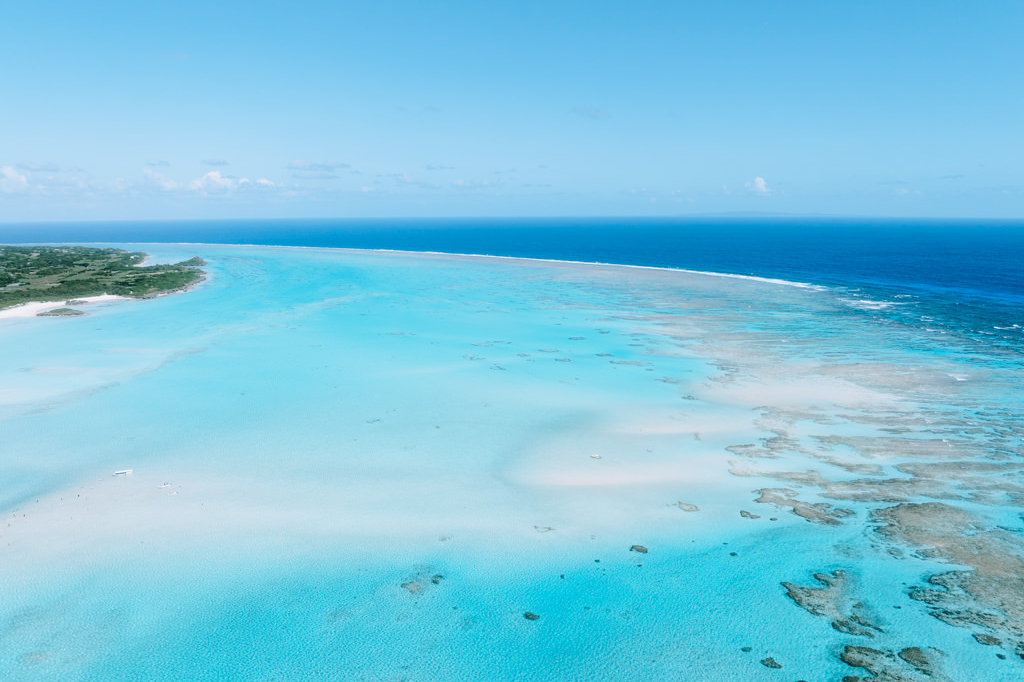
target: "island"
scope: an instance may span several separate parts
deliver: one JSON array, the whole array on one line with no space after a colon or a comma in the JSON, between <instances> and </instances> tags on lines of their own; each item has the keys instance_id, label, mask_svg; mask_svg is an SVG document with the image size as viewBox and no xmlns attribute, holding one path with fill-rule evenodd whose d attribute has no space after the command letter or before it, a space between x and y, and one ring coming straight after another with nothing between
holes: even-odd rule
<instances>
[{"instance_id":1,"label":"island","mask_svg":"<svg viewBox=\"0 0 1024 682\"><path fill-rule=\"evenodd\" d=\"M148 254L113 248L100 248L76 246L16 246L0 245L0 309L33 302L68 300L67 306L75 304L73 299L107 295L113 295L141 299L187 290L202 281L205 275L200 267L207 263L198 256L176 264L144 265ZM51 313L57 316L74 316L79 312L65 308Z\"/></svg>"}]
</instances>

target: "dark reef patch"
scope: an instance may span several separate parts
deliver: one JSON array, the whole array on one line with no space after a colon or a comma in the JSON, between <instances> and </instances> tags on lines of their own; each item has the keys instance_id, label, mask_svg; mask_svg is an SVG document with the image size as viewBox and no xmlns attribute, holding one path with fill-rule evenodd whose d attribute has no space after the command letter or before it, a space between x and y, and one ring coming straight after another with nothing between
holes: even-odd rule
<instances>
[{"instance_id":1,"label":"dark reef patch","mask_svg":"<svg viewBox=\"0 0 1024 682\"><path fill-rule=\"evenodd\" d=\"M787 508L794 514L812 522L829 525L837 525L841 523L839 519L854 515L853 511L848 509L836 508L827 503L809 503L796 498L797 492L793 490L784 488L764 488L756 491L760 496L754 502L763 503L770 503L782 508Z\"/></svg>"},{"instance_id":2,"label":"dark reef patch","mask_svg":"<svg viewBox=\"0 0 1024 682\"><path fill-rule=\"evenodd\" d=\"M983 519L972 513L943 503L903 503L872 512L872 520L878 524L877 532L888 541L911 548L918 556L967 568L931 575L927 580L929 587L915 586L910 590L911 598L928 604L931 615L949 624L970 629L990 643L999 640L1024 658L1024 565L1022 541L1018 534L988 527Z\"/></svg>"},{"instance_id":3,"label":"dark reef patch","mask_svg":"<svg viewBox=\"0 0 1024 682\"><path fill-rule=\"evenodd\" d=\"M828 618L834 629L847 634L870 637L883 631L882 627L876 623L877 618L871 615L865 604L852 596L851 580L843 569L828 573L815 573L814 577L823 587L806 587L787 582L781 583L787 589L787 595L797 604L812 614Z\"/></svg>"}]
</instances>

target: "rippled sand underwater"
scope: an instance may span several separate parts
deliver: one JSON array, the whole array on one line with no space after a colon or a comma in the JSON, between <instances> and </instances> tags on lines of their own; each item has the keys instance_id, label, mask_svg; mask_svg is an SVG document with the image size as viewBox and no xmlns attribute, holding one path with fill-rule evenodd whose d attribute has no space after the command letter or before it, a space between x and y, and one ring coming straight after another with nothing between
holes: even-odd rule
<instances>
[{"instance_id":1,"label":"rippled sand underwater","mask_svg":"<svg viewBox=\"0 0 1024 682\"><path fill-rule=\"evenodd\" d=\"M790 284L652 269L483 258L278 248L145 245L160 262L200 255L209 262L207 282L192 292L153 300L95 303L82 318L0 320L0 509L0 678L16 680L809 680L1016 680L1024 677L1024 608L1021 355L899 321L840 292Z\"/></svg>"}]
</instances>

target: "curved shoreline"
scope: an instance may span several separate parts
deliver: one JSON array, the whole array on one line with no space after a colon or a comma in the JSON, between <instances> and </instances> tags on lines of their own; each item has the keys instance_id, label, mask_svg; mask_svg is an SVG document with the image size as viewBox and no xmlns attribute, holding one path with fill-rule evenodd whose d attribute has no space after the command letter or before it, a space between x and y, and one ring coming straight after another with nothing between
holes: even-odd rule
<instances>
[{"instance_id":1,"label":"curved shoreline","mask_svg":"<svg viewBox=\"0 0 1024 682\"><path fill-rule=\"evenodd\" d=\"M45 312L67 306L68 298L57 301L28 301L0 309L0 319L27 318L36 317ZM80 301L84 304L107 302L117 300L130 300L128 297L106 294L87 297L80 297L74 300Z\"/></svg>"},{"instance_id":2,"label":"curved shoreline","mask_svg":"<svg viewBox=\"0 0 1024 682\"><path fill-rule=\"evenodd\" d=\"M577 261L573 260L487 254L446 252L442 251L420 251L396 249L380 249L263 244L214 243L200 242L112 242L76 242L40 243L39 246L71 245L78 246L87 246L100 244L109 245L174 246L206 246L248 248L283 249L353 253L390 254L430 256L442 256L458 258L489 259L505 261L523 261L531 263L541 263L626 268L680 273L745 280L778 285L788 286L817 291L828 291L829 287L805 282L731 273L695 270L683 268L591 261Z\"/></svg>"},{"instance_id":3,"label":"curved shoreline","mask_svg":"<svg viewBox=\"0 0 1024 682\"><path fill-rule=\"evenodd\" d=\"M86 304L118 300L129 301L137 301L148 300L181 293L185 293L199 287L208 280L208 274L204 271L202 276L196 281L184 286L140 296L127 296L107 294L101 294L94 296L76 298ZM65 299L58 301L29 301L12 305L4 308L0 308L0 319L25 318L36 317L51 310L66 306L69 301Z\"/></svg>"}]
</instances>

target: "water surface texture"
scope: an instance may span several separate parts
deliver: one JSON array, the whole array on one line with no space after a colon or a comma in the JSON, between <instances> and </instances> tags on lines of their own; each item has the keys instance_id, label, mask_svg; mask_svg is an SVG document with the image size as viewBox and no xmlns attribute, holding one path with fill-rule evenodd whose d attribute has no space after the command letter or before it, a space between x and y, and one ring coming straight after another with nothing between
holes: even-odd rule
<instances>
[{"instance_id":1,"label":"water surface texture","mask_svg":"<svg viewBox=\"0 0 1024 682\"><path fill-rule=\"evenodd\" d=\"M0 510L0 678L19 680L793 680L1018 680L1024 675L1023 366L1013 330L1013 300L998 314L1006 335L956 316L917 290L874 297L861 287L723 276L650 268L455 256L249 246L146 245L156 261L205 257L209 279L192 292L152 300L92 303L87 317L0 320Z\"/></svg>"}]
</instances>

